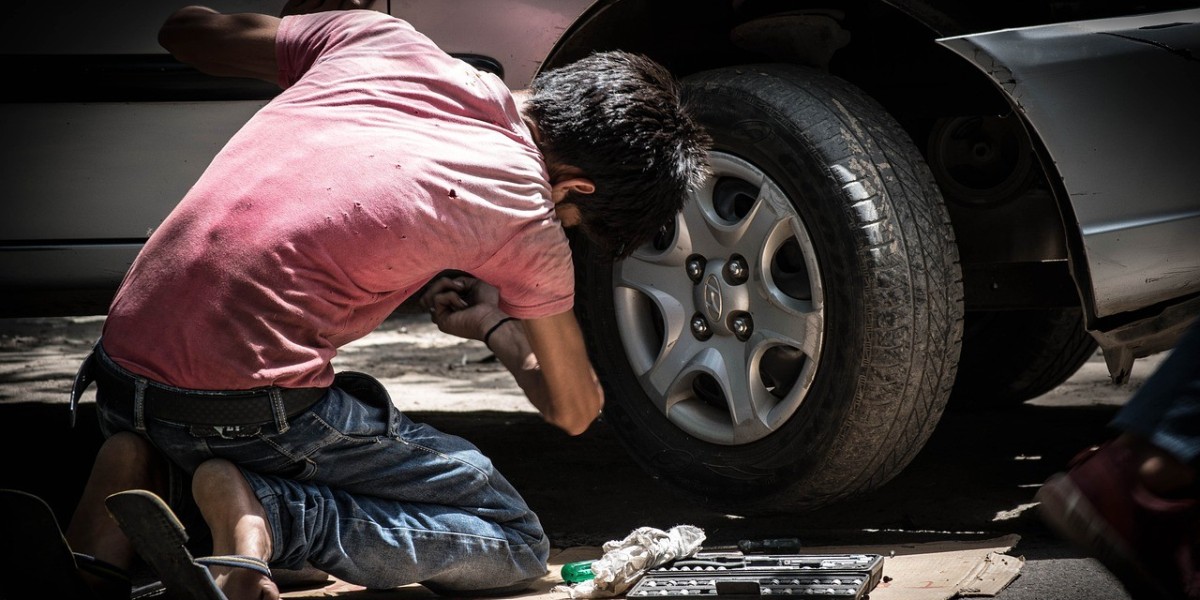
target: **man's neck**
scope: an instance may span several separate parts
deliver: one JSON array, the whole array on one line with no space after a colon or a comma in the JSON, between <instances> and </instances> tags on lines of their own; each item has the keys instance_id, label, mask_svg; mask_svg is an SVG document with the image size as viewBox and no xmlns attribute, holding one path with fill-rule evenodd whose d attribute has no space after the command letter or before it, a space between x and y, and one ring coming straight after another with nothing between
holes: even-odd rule
<instances>
[{"instance_id":1,"label":"man's neck","mask_svg":"<svg viewBox=\"0 0 1200 600\"><path fill-rule=\"evenodd\" d=\"M527 112L528 103L532 95L531 91L527 89L513 90L511 93L517 108L518 113L529 129L536 145L537 143L540 149L540 133L536 124Z\"/></svg>"}]
</instances>

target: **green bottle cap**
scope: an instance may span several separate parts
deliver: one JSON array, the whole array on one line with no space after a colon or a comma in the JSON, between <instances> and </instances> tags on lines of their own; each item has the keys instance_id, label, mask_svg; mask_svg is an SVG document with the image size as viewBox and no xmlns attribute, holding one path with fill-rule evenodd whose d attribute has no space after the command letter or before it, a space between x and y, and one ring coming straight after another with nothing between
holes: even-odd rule
<instances>
[{"instance_id":1,"label":"green bottle cap","mask_svg":"<svg viewBox=\"0 0 1200 600\"><path fill-rule=\"evenodd\" d=\"M568 583L576 583L592 579L594 578L594 574L591 569L592 560L573 562L564 564L561 570L561 574L564 581Z\"/></svg>"}]
</instances>

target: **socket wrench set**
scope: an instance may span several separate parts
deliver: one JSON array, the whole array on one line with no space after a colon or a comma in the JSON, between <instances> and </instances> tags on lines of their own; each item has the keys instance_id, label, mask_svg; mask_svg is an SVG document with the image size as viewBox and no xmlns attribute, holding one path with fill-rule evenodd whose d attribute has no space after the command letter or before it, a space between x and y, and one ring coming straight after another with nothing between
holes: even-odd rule
<instances>
[{"instance_id":1,"label":"socket wrench set","mask_svg":"<svg viewBox=\"0 0 1200 600\"><path fill-rule=\"evenodd\" d=\"M772 597L811 599L822 598L844 598L858 600L865 598L882 579L883 556L873 554L784 554L750 555L738 553L699 552L691 557L672 561L647 571L634 587L626 594L627 598L667 597L745 598Z\"/></svg>"}]
</instances>

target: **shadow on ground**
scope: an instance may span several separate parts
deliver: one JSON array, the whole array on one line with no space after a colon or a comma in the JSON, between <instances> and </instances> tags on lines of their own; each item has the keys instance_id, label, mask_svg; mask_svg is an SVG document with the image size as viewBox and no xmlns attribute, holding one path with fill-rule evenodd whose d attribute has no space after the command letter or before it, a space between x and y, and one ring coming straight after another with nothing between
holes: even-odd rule
<instances>
[{"instance_id":1,"label":"shadow on ground","mask_svg":"<svg viewBox=\"0 0 1200 600\"><path fill-rule=\"evenodd\" d=\"M744 538L797 537L809 545L892 543L1021 534L1023 554L1036 556L1042 547L1036 541L1047 534L1030 510L1035 487L1060 468L1080 449L1105 437L1105 425L1117 409L1112 406L1053 407L1025 405L1006 410L947 414L931 440L909 468L874 494L808 513L770 516L732 515L710 510L650 477L632 461L603 420L583 435L572 439L530 413L496 412L422 412L409 415L474 441L518 487L541 517L556 546L597 545L645 525L665 529L682 523L703 527L711 543L732 543ZM95 423L95 403L83 402L75 429L68 427L66 404L13 402L0 404L0 455L5 456L0 473L0 486L22 489L44 496L65 524L84 483L100 439Z\"/></svg>"}]
</instances>

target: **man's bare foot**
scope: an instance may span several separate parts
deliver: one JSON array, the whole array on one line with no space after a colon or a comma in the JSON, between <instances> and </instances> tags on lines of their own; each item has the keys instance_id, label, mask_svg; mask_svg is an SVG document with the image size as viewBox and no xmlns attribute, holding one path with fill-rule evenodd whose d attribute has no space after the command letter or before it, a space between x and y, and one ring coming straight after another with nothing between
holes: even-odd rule
<instances>
[{"instance_id":1,"label":"man's bare foot","mask_svg":"<svg viewBox=\"0 0 1200 600\"><path fill-rule=\"evenodd\" d=\"M1117 438L1116 443L1133 449L1139 460L1138 479L1142 485L1155 494L1166 497L1174 497L1195 491L1197 473L1195 469L1174 456L1140 437L1129 434L1123 434Z\"/></svg>"},{"instance_id":2,"label":"man's bare foot","mask_svg":"<svg viewBox=\"0 0 1200 600\"><path fill-rule=\"evenodd\" d=\"M231 462L220 459L213 459L199 465L193 477L193 495L202 514L212 533L214 555L243 555L267 561L271 557L272 543L264 509L238 468ZM249 569L222 567L212 567L211 571L218 585L230 600L275 600L281 596L277 586L268 576Z\"/></svg>"},{"instance_id":3,"label":"man's bare foot","mask_svg":"<svg viewBox=\"0 0 1200 600\"><path fill-rule=\"evenodd\" d=\"M229 600L274 600L280 598L280 591L273 580L255 571L244 569L225 569L217 567L212 569L217 584ZM218 575L217 571L225 570L226 572Z\"/></svg>"}]
</instances>

